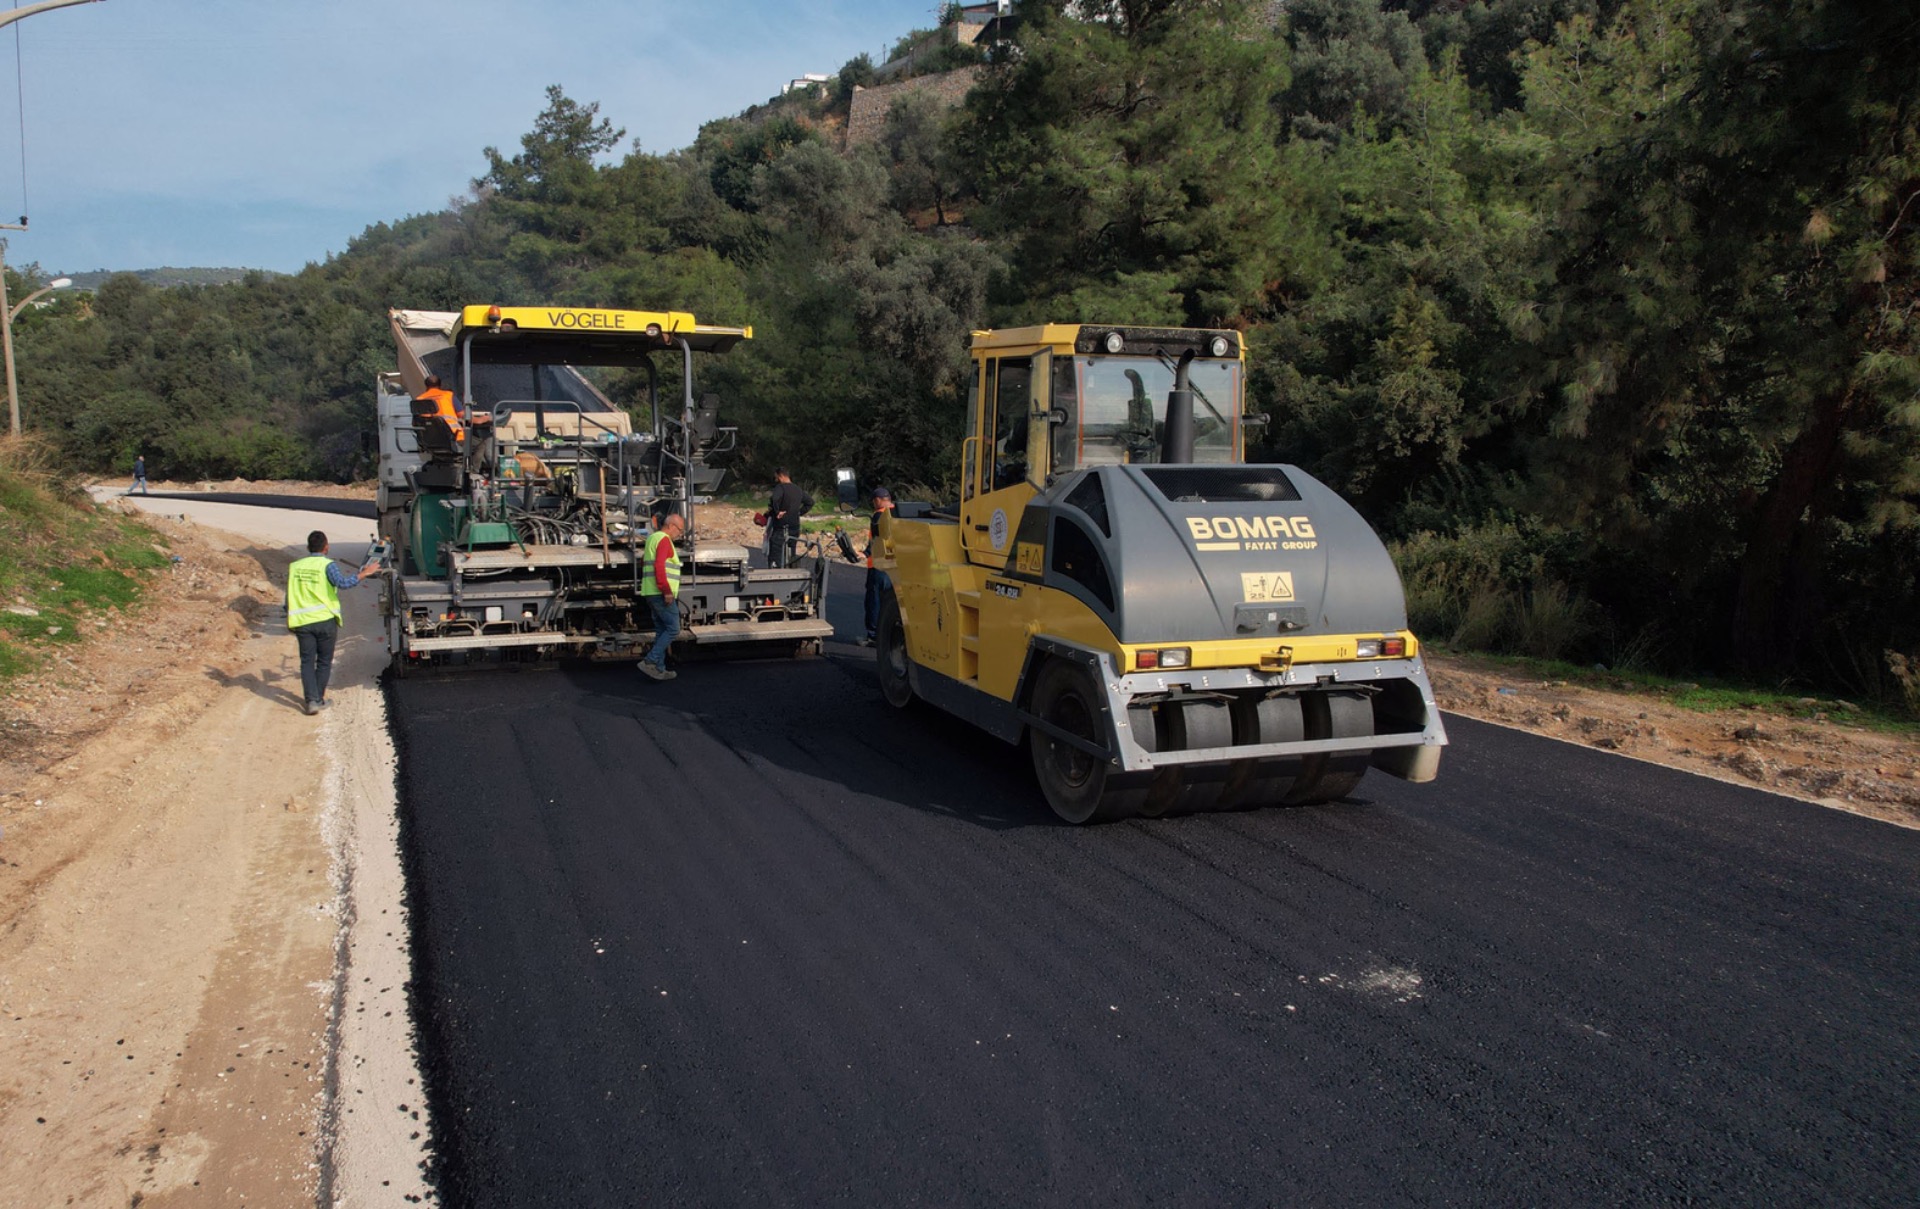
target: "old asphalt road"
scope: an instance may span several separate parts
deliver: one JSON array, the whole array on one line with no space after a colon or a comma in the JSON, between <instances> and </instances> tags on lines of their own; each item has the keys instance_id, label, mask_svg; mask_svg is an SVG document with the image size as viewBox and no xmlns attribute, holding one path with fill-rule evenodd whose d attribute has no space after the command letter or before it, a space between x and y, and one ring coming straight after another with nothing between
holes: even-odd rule
<instances>
[{"instance_id":1,"label":"old asphalt road","mask_svg":"<svg viewBox=\"0 0 1920 1209\"><path fill-rule=\"evenodd\" d=\"M1376 775L1339 805L1075 829L1053 824L1020 754L938 716L887 712L858 648L831 644L826 659L700 665L662 686L622 666L406 680L394 685L422 1030L443 1192L450 1204L1320 1204L1913 1203L1920 1198L1920 833L1460 719L1441 782L1418 788ZM857 633L856 600L835 599L841 635Z\"/></svg>"}]
</instances>

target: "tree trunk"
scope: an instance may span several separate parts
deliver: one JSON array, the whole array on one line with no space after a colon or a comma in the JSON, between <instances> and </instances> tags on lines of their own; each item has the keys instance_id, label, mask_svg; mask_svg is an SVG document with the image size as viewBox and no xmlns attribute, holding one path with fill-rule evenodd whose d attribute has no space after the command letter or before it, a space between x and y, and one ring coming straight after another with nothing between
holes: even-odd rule
<instances>
[{"instance_id":1,"label":"tree trunk","mask_svg":"<svg viewBox=\"0 0 1920 1209\"><path fill-rule=\"evenodd\" d=\"M1850 392L1842 392L1817 400L1813 421L1788 447L1778 474L1762 500L1749 531L1732 620L1734 664L1750 672L1776 672L1793 666L1808 635L1809 612L1801 606L1818 587L1821 505L1834 479Z\"/></svg>"}]
</instances>

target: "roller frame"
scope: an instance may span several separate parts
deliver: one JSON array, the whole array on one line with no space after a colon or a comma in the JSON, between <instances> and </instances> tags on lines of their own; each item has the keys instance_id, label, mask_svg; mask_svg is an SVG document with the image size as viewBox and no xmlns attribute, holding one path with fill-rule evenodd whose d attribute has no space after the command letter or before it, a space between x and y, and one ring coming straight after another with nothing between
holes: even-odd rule
<instances>
[{"instance_id":1,"label":"roller frame","mask_svg":"<svg viewBox=\"0 0 1920 1209\"><path fill-rule=\"evenodd\" d=\"M1421 659L1295 665L1271 672L1243 668L1115 673L1108 653L1057 639L1042 639L1034 640L1020 682L1018 721L1101 758L1123 772L1143 772L1173 766L1351 751L1378 751L1407 748L1441 748L1448 742ZM1417 732L1379 734L1353 738L1232 746L1164 753L1148 752L1133 739L1130 726L1120 725L1130 704L1140 696L1172 692L1204 693L1255 690L1333 691L1342 688L1360 690L1395 678L1415 682L1427 715L1426 727ZM1026 692L1041 657L1061 658L1082 665L1103 689L1104 749L1065 733L1025 709Z\"/></svg>"}]
</instances>

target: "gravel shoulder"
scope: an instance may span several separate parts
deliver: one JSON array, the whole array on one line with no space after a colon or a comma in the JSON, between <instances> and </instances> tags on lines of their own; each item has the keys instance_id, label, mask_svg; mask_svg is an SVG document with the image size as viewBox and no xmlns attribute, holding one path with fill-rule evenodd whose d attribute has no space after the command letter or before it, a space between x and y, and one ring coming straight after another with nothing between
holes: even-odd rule
<instances>
[{"instance_id":1,"label":"gravel shoulder","mask_svg":"<svg viewBox=\"0 0 1920 1209\"><path fill-rule=\"evenodd\" d=\"M404 1001L406 968L397 847L393 838L392 755L376 678L383 661L370 590L342 594L348 612L327 713L311 718L300 712L297 657L282 623L280 586L300 538L325 517L281 513L267 532L234 509L242 534L158 514L148 517L177 558L136 611L101 619L101 636L0 698L0 1076L0 1184L13 1204L89 1203L307 1205L368 1199L351 1191L418 1192L424 1129L391 1109L377 1116L366 1097L415 1099ZM351 558L361 544L336 541L335 554Z\"/></svg>"},{"instance_id":2,"label":"gravel shoulder","mask_svg":"<svg viewBox=\"0 0 1920 1209\"><path fill-rule=\"evenodd\" d=\"M384 659L370 589L345 594L350 616L327 715L300 714L297 659L278 614L285 567L306 527L334 525L343 536L362 526L289 512L269 535L243 510L157 501L111 505L161 510L150 518L178 558L137 612L101 618L101 637L0 696L0 1137L0 1184L13 1202L305 1205L430 1196L419 1177L428 1142L406 1014L407 935L395 838L392 752L377 676ZM1687 712L1645 695L1514 679L1511 670L1465 658L1431 659L1436 695L1447 710L1912 826L1920 824L1920 744L1844 724ZM703 534L756 545L750 510L715 504L697 514ZM306 484L169 484L186 489L301 492ZM371 498L370 489L325 487L329 498ZM334 553L351 560L362 543L340 540ZM846 519L857 543L866 519Z\"/></svg>"},{"instance_id":3,"label":"gravel shoulder","mask_svg":"<svg viewBox=\"0 0 1920 1209\"><path fill-rule=\"evenodd\" d=\"M1444 710L1723 780L1755 787L1909 827L1920 826L1920 744L1913 737L1876 732L1829 715L1801 721L1758 710L1733 710L1705 713L1672 705L1653 693L1613 692L1560 681L1529 680L1493 661L1451 655L1429 658L1436 698Z\"/></svg>"}]
</instances>

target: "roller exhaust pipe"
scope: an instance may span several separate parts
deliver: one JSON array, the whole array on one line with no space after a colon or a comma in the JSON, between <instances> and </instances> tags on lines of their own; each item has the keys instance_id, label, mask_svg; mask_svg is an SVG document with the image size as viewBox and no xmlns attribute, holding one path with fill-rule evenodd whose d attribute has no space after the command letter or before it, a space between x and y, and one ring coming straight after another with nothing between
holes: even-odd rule
<instances>
[{"instance_id":1,"label":"roller exhaust pipe","mask_svg":"<svg viewBox=\"0 0 1920 1209\"><path fill-rule=\"evenodd\" d=\"M1175 383L1168 396L1161 461L1166 464L1190 464L1194 457L1194 424L1192 403L1193 395L1190 383L1190 366L1196 354L1190 349L1181 354L1177 365Z\"/></svg>"}]
</instances>

